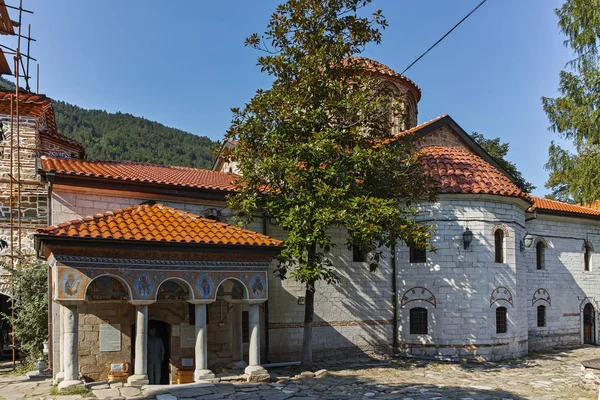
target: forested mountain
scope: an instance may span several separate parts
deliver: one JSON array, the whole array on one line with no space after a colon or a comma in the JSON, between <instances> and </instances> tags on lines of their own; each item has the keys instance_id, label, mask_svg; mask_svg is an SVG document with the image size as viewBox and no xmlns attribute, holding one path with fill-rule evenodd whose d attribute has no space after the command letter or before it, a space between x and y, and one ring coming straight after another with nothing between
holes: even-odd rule
<instances>
[{"instance_id":1,"label":"forested mountain","mask_svg":"<svg viewBox=\"0 0 600 400\"><path fill-rule=\"evenodd\" d=\"M111 113L101 110L89 110L61 101L53 101L58 131L86 145L87 158L94 159L132 161L205 168L211 168L214 158L211 148L216 144L207 137L195 135L185 131L169 127L157 122L125 113ZM14 89L14 84L0 77L0 89Z\"/></svg>"},{"instance_id":2,"label":"forested mountain","mask_svg":"<svg viewBox=\"0 0 600 400\"><path fill-rule=\"evenodd\" d=\"M85 144L88 158L111 160L124 160L194 167L205 168L211 168L214 157L211 148L215 143L207 137L202 137L143 118L124 113L110 113L100 110L89 110L60 101L53 102L58 130L62 133Z\"/></svg>"}]
</instances>

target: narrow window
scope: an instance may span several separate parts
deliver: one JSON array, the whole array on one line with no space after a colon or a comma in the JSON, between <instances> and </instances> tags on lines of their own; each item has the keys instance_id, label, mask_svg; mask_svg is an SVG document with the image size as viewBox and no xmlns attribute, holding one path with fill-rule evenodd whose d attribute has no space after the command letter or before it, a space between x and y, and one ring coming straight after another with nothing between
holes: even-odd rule
<instances>
[{"instance_id":1,"label":"narrow window","mask_svg":"<svg viewBox=\"0 0 600 400\"><path fill-rule=\"evenodd\" d=\"M497 229L494 234L495 244L495 262L498 263L504 263L504 231L501 229Z\"/></svg>"},{"instance_id":2,"label":"narrow window","mask_svg":"<svg viewBox=\"0 0 600 400\"><path fill-rule=\"evenodd\" d=\"M188 303L189 324L190 325L196 325L196 318L195 309L196 305L194 304ZM209 308L207 304L206 309L206 322L208 325L209 321Z\"/></svg>"},{"instance_id":3,"label":"narrow window","mask_svg":"<svg viewBox=\"0 0 600 400\"><path fill-rule=\"evenodd\" d=\"M249 341L249 312L247 311L243 311L242 314L242 339L243 343L248 343Z\"/></svg>"},{"instance_id":4,"label":"narrow window","mask_svg":"<svg viewBox=\"0 0 600 400\"><path fill-rule=\"evenodd\" d=\"M545 266L545 259L544 261L545 255L545 251L546 247L544 243L540 241L536 244L536 262L537 270L543 270Z\"/></svg>"},{"instance_id":5,"label":"narrow window","mask_svg":"<svg viewBox=\"0 0 600 400\"><path fill-rule=\"evenodd\" d=\"M504 307L498 307L496 310L496 332L499 334L503 333L507 333L507 309Z\"/></svg>"},{"instance_id":6,"label":"narrow window","mask_svg":"<svg viewBox=\"0 0 600 400\"><path fill-rule=\"evenodd\" d=\"M543 305L541 305L537 307L537 326L540 327L545 327L546 325L546 307Z\"/></svg>"},{"instance_id":7,"label":"narrow window","mask_svg":"<svg viewBox=\"0 0 600 400\"><path fill-rule=\"evenodd\" d=\"M584 260L584 270L586 271L590 271L591 251L591 247L590 245L586 243L585 247Z\"/></svg>"},{"instance_id":8,"label":"narrow window","mask_svg":"<svg viewBox=\"0 0 600 400\"><path fill-rule=\"evenodd\" d=\"M419 307L417 307L410 309L410 319L409 317L410 325L410 334L428 334L428 320L427 309Z\"/></svg>"},{"instance_id":9,"label":"narrow window","mask_svg":"<svg viewBox=\"0 0 600 400\"><path fill-rule=\"evenodd\" d=\"M410 249L409 262L412 263L425 263L427 259L426 254L426 249L422 248L419 248L411 244Z\"/></svg>"},{"instance_id":10,"label":"narrow window","mask_svg":"<svg viewBox=\"0 0 600 400\"><path fill-rule=\"evenodd\" d=\"M356 246L352 246L353 254L353 261L356 262L365 262L366 260L366 256L364 252L360 248Z\"/></svg>"}]
</instances>

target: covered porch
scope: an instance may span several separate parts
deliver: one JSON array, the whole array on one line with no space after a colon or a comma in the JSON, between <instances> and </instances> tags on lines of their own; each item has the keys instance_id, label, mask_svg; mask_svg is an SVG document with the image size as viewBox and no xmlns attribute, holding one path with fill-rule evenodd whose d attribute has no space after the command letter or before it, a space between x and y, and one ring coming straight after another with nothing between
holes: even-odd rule
<instances>
[{"instance_id":1,"label":"covered porch","mask_svg":"<svg viewBox=\"0 0 600 400\"><path fill-rule=\"evenodd\" d=\"M92 381L106 380L109 375L124 373L130 385L185 383L215 378L214 369L243 370L250 380L266 379L269 375L261 366L261 306L268 298L268 265L281 249L281 242L257 233L200 217L161 204L151 203L54 226L41 230L36 239L39 254L48 260L54 308L54 374L60 388L78 384L83 380ZM162 359L157 360L151 344L162 343ZM248 341L246 352L244 338Z\"/></svg>"}]
</instances>

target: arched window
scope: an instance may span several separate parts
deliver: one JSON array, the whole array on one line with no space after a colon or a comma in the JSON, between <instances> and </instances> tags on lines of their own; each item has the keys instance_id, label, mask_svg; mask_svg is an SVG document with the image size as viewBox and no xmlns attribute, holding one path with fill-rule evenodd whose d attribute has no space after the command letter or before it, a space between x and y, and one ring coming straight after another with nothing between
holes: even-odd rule
<instances>
[{"instance_id":1,"label":"arched window","mask_svg":"<svg viewBox=\"0 0 600 400\"><path fill-rule=\"evenodd\" d=\"M588 243L585 244L584 261L584 270L586 271L590 271L591 257L592 249L590 244Z\"/></svg>"},{"instance_id":2,"label":"arched window","mask_svg":"<svg viewBox=\"0 0 600 400\"><path fill-rule=\"evenodd\" d=\"M546 246L544 242L540 241L536 244L536 262L537 270L541 270L545 269L545 252Z\"/></svg>"},{"instance_id":3,"label":"arched window","mask_svg":"<svg viewBox=\"0 0 600 400\"><path fill-rule=\"evenodd\" d=\"M540 327L545 327L546 325L546 307L543 305L541 305L537 307L537 326Z\"/></svg>"},{"instance_id":4,"label":"arched window","mask_svg":"<svg viewBox=\"0 0 600 400\"><path fill-rule=\"evenodd\" d=\"M502 229L498 229L494 232L495 254L495 262L498 263L504 263L504 232Z\"/></svg>"},{"instance_id":5,"label":"arched window","mask_svg":"<svg viewBox=\"0 0 600 400\"><path fill-rule=\"evenodd\" d=\"M496 332L499 334L503 333L507 333L507 308L505 307L498 307L496 310Z\"/></svg>"},{"instance_id":6,"label":"arched window","mask_svg":"<svg viewBox=\"0 0 600 400\"><path fill-rule=\"evenodd\" d=\"M417 307L410 309L410 319L409 317L410 325L410 334L428 334L428 316L427 309L421 307Z\"/></svg>"}]
</instances>

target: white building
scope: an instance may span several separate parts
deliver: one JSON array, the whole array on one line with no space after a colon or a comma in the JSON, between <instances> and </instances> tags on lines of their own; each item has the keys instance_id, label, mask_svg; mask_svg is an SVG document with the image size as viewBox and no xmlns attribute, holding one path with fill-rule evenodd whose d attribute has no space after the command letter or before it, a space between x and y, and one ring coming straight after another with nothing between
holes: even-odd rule
<instances>
[{"instance_id":1,"label":"white building","mask_svg":"<svg viewBox=\"0 0 600 400\"><path fill-rule=\"evenodd\" d=\"M126 162L86 160L80 147L56 132L49 98L26 97L29 127L19 134L32 162L24 164L22 173L32 177L31 202L40 205L26 222L30 233L24 239L32 249L34 232L37 254L50 262L52 297L50 319L53 373L68 380L104 380L111 363L130 363L133 383L147 380L144 342L148 327L154 327L165 344L167 356L160 381L165 384L185 375L203 379L223 368L250 364L249 371L261 375L260 363L299 359L302 339L304 287L293 281L279 281L270 271L284 233L262 216L244 231L226 224L233 212L225 206L225 195L235 190L235 165L218 158L212 171ZM344 280L331 286L319 281L315 298L314 357L345 357L358 353L395 350L417 356L494 360L522 356L532 349L596 343L600 270L596 263L594 249L600 245L600 211L530 196L517 189L512 178L447 114L417 126L419 88L411 81L379 63L364 59L374 73L394 84L405 100L405 123L397 135L416 139L426 169L440 183L440 196L435 204L422 204L417 219L436 228L433 243L437 253L418 251L398 242L375 273L370 272L360 253L346 249L343 229L331 231L339 245L330 253ZM4 145L11 134L4 119ZM2 174L6 175L7 153L2 156ZM3 230L1 240L11 240Z\"/></svg>"}]
</instances>

